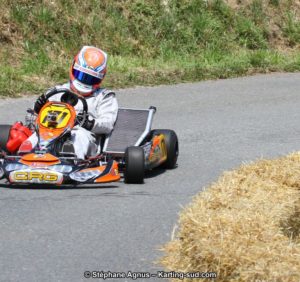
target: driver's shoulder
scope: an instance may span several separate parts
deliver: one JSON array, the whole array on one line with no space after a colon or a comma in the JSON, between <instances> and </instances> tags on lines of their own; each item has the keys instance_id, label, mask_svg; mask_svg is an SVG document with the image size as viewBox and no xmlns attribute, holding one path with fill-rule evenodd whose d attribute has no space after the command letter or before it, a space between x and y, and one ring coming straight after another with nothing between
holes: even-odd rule
<instances>
[{"instance_id":1,"label":"driver's shoulder","mask_svg":"<svg viewBox=\"0 0 300 282\"><path fill-rule=\"evenodd\" d=\"M115 92L109 89L105 88L100 88L96 90L93 94L93 96L98 98L99 99L104 99L110 97L115 97Z\"/></svg>"},{"instance_id":2,"label":"driver's shoulder","mask_svg":"<svg viewBox=\"0 0 300 282\"><path fill-rule=\"evenodd\" d=\"M70 90L70 84L68 83L64 83L66 84L62 84L56 85L48 89L47 90L45 94L49 93L50 92L54 89L59 90L63 89L67 89ZM50 101L60 101L61 97L64 94L62 93L58 93L49 98Z\"/></svg>"},{"instance_id":3,"label":"driver's shoulder","mask_svg":"<svg viewBox=\"0 0 300 282\"><path fill-rule=\"evenodd\" d=\"M47 89L46 92L47 93L53 90L54 89L60 90L62 89L66 89L70 90L70 84L68 83L63 83L65 84L61 84L53 86Z\"/></svg>"},{"instance_id":4,"label":"driver's shoulder","mask_svg":"<svg viewBox=\"0 0 300 282\"><path fill-rule=\"evenodd\" d=\"M68 82L69 83L59 84L61 85L56 85L55 88L59 90L62 89L66 89L71 90L70 87L70 83Z\"/></svg>"},{"instance_id":5,"label":"driver's shoulder","mask_svg":"<svg viewBox=\"0 0 300 282\"><path fill-rule=\"evenodd\" d=\"M45 94L47 94L55 89L59 90L63 89L67 89L70 90L70 84L68 83L64 83L66 84L62 84L56 85L47 89L45 92Z\"/></svg>"}]
</instances>

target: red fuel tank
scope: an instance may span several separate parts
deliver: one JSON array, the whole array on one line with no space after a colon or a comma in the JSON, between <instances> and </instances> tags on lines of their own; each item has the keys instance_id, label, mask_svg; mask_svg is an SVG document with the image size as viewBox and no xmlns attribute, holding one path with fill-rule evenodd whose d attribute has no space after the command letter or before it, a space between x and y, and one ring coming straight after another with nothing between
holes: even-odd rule
<instances>
[{"instance_id":1,"label":"red fuel tank","mask_svg":"<svg viewBox=\"0 0 300 282\"><path fill-rule=\"evenodd\" d=\"M20 146L28 137L32 135L32 133L30 129L24 126L22 122L17 122L11 127L10 131L9 138L6 145L7 149L10 153L14 153L18 150Z\"/></svg>"}]
</instances>

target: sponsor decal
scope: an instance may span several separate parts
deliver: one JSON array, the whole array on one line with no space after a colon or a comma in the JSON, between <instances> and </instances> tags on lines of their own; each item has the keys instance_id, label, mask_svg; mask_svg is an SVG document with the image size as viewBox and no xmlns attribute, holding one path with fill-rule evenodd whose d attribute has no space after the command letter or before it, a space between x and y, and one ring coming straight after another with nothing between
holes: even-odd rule
<instances>
[{"instance_id":1,"label":"sponsor decal","mask_svg":"<svg viewBox=\"0 0 300 282\"><path fill-rule=\"evenodd\" d=\"M85 68L76 63L75 63L73 68L76 70L78 70L82 72L86 73L98 78L103 79L104 77L105 76L101 73L99 73L87 68Z\"/></svg>"},{"instance_id":2,"label":"sponsor decal","mask_svg":"<svg viewBox=\"0 0 300 282\"><path fill-rule=\"evenodd\" d=\"M36 170L32 170L34 171L15 171L11 172L10 176L10 180L13 182L19 182L38 183L54 183L52 184L60 183L62 182L63 176L61 173L50 171Z\"/></svg>"},{"instance_id":3,"label":"sponsor decal","mask_svg":"<svg viewBox=\"0 0 300 282\"><path fill-rule=\"evenodd\" d=\"M161 157L161 151L159 146L156 146L153 151L152 154L150 154L149 158L151 162L153 162L159 160Z\"/></svg>"},{"instance_id":4,"label":"sponsor decal","mask_svg":"<svg viewBox=\"0 0 300 282\"><path fill-rule=\"evenodd\" d=\"M36 154L35 156L34 154L34 159L44 159L47 157L43 154Z\"/></svg>"}]
</instances>

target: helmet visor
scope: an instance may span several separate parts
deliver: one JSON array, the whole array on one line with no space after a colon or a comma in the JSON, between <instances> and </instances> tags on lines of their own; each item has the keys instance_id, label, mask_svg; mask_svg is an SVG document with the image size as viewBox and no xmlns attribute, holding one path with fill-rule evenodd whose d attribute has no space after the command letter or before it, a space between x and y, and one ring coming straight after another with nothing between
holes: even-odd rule
<instances>
[{"instance_id":1,"label":"helmet visor","mask_svg":"<svg viewBox=\"0 0 300 282\"><path fill-rule=\"evenodd\" d=\"M86 73L79 70L77 70L73 68L72 71L73 76L79 81L84 84L91 85L96 85L101 83L101 79Z\"/></svg>"}]
</instances>

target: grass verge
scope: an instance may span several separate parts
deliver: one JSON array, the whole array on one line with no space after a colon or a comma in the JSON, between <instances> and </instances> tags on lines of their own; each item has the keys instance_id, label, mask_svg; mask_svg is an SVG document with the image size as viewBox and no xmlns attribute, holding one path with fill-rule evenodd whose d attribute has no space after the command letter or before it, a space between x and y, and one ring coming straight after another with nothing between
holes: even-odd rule
<instances>
[{"instance_id":1,"label":"grass verge","mask_svg":"<svg viewBox=\"0 0 300 282\"><path fill-rule=\"evenodd\" d=\"M50 86L67 80L69 67L76 52L84 45L96 45L109 53L109 73L105 81L105 86L118 88L136 85L149 85L238 76L258 72L283 71L300 71L300 44L299 31L300 23L299 18L300 6L299 1L275 1L249 0L245 1L207 0L148 0L94 1L61 0L45 1L19 0L1 0L0 5L1 12L0 17L0 96L17 96L21 94L37 93Z\"/></svg>"},{"instance_id":2,"label":"grass verge","mask_svg":"<svg viewBox=\"0 0 300 282\"><path fill-rule=\"evenodd\" d=\"M226 173L215 183L195 197L192 203L181 212L179 223L179 229L174 239L164 246L165 255L160 262L169 270L185 272L217 272L218 276L217 281L300 281L300 275L300 182L300 153L296 153L274 160L262 160L252 164L242 166L236 170ZM186 279L183 281L194 281Z\"/></svg>"}]
</instances>

